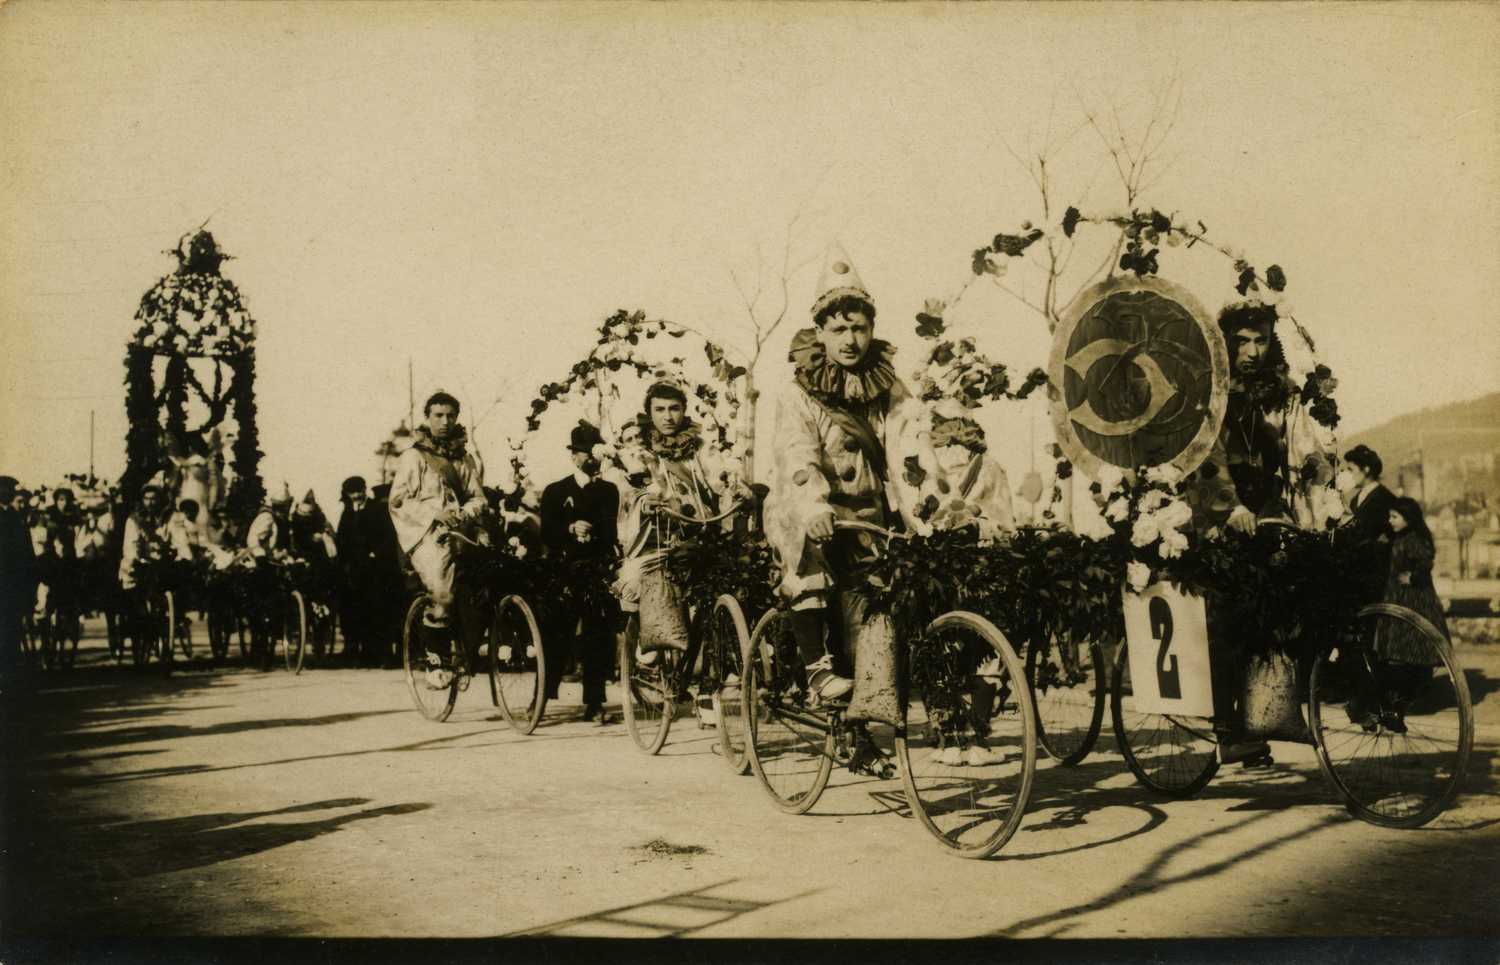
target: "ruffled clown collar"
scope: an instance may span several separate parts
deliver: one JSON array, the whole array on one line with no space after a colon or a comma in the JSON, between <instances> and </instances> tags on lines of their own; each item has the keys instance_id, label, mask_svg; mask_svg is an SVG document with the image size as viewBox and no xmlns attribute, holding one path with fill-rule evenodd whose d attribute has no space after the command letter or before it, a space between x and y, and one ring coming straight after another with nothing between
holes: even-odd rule
<instances>
[{"instance_id":1,"label":"ruffled clown collar","mask_svg":"<svg viewBox=\"0 0 1500 965\"><path fill-rule=\"evenodd\" d=\"M446 440L436 440L426 425L416 427L414 446L427 452L453 460L461 460L466 453L467 434L463 425L455 425Z\"/></svg>"},{"instance_id":2,"label":"ruffled clown collar","mask_svg":"<svg viewBox=\"0 0 1500 965\"><path fill-rule=\"evenodd\" d=\"M884 340L873 339L863 359L855 366L845 367L829 359L815 329L810 327L794 334L788 358L794 365L795 379L799 386L816 400L832 408L847 408L853 405L866 405L877 402L891 392L892 387L899 384L893 365L894 347Z\"/></svg>"},{"instance_id":3,"label":"ruffled clown collar","mask_svg":"<svg viewBox=\"0 0 1500 965\"><path fill-rule=\"evenodd\" d=\"M691 420L683 421L677 432L669 436L658 431L648 416L642 415L638 419L642 439L651 453L659 458L670 461L679 462L691 459L701 447L703 441L700 426Z\"/></svg>"}]
</instances>

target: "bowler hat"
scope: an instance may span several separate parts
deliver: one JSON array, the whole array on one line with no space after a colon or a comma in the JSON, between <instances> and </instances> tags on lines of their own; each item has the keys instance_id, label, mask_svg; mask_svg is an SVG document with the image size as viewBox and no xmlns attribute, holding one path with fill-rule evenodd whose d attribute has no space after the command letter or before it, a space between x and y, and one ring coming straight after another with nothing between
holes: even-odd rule
<instances>
[{"instance_id":1,"label":"bowler hat","mask_svg":"<svg viewBox=\"0 0 1500 965\"><path fill-rule=\"evenodd\" d=\"M580 420L579 424L572 429L569 449L574 452L591 453L595 446L601 445L605 442L598 428L584 420Z\"/></svg>"}]
</instances>

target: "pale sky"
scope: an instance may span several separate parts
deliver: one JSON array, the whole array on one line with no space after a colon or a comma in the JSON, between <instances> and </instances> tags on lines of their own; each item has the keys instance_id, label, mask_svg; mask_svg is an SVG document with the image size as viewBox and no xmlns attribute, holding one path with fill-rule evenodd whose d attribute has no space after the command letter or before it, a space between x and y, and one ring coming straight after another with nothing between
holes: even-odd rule
<instances>
[{"instance_id":1,"label":"pale sky","mask_svg":"<svg viewBox=\"0 0 1500 965\"><path fill-rule=\"evenodd\" d=\"M505 435L517 432L537 384L563 376L611 310L638 307L745 344L731 268L755 276L757 246L776 261L794 214L798 260L841 240L880 308L879 333L902 347L902 374L917 366L912 314L964 280L972 249L1042 213L1036 191L1007 148L1035 153L1047 134L1077 128L1084 104L1139 122L1153 92L1177 77L1181 91L1165 174L1141 202L1205 221L1214 237L1287 272L1289 300L1337 374L1346 433L1415 409L1500 390L1500 7L1482 4L1276 5L698 5L88 4L11 0L0 20L0 471L43 484L87 467L89 409L97 410L99 472L114 477L124 467L123 351L139 296L174 266L162 251L204 220L234 260L225 265L259 323L258 394L266 482L316 488L328 507L343 475L372 472L374 447L407 411L406 366L413 359L418 399L440 385L465 398L494 481L504 477ZM1046 360L1043 322L1000 291L984 289L955 313L990 354L1027 369ZM1096 136L1079 131L1056 160L1058 204L1112 212L1120 194ZM1168 250L1161 275L1189 285L1212 311L1233 297L1231 267L1206 255ZM784 378L783 346L813 298L814 266L791 279L791 317L759 372L762 386ZM538 476L558 475L569 414L556 415L536 447ZM1005 424L998 448L1024 459L1023 425L1035 414Z\"/></svg>"}]
</instances>

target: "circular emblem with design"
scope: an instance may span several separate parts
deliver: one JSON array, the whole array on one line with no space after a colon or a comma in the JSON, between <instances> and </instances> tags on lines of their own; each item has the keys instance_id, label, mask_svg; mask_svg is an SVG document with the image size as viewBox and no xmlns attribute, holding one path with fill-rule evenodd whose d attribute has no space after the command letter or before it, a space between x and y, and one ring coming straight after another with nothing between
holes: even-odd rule
<instances>
[{"instance_id":1,"label":"circular emblem with design","mask_svg":"<svg viewBox=\"0 0 1500 965\"><path fill-rule=\"evenodd\" d=\"M1227 397L1228 363L1223 336L1194 298L1179 287L1156 277L1109 278L1080 295L1055 332L1049 364L1051 415L1057 438L1067 457L1084 472L1094 476L1104 464L1124 469L1169 464L1187 474L1208 456L1222 424Z\"/></svg>"}]
</instances>

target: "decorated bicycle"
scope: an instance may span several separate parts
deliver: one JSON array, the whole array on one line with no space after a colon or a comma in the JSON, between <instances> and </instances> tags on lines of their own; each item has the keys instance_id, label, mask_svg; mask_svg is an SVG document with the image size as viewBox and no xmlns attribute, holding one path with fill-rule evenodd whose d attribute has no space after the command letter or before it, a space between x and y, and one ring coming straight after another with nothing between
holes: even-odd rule
<instances>
[{"instance_id":1,"label":"decorated bicycle","mask_svg":"<svg viewBox=\"0 0 1500 965\"><path fill-rule=\"evenodd\" d=\"M774 475L765 510L766 531L777 558L781 604L758 620L745 661L744 706L753 770L778 808L800 814L816 805L836 763L886 779L898 772L913 813L950 853L972 858L994 854L1015 832L1027 806L1035 767L1035 718L1021 663L1002 630L980 614L958 609L929 611L924 594L933 582L959 586L964 575L931 556L917 573L901 569L905 543L929 545L953 529L990 530L995 526L957 499L932 447L928 409L910 395L891 367L893 348L873 337L875 309L847 254L831 248L812 311L814 326L793 337L794 379L777 406Z\"/></svg>"},{"instance_id":2,"label":"decorated bicycle","mask_svg":"<svg viewBox=\"0 0 1500 965\"><path fill-rule=\"evenodd\" d=\"M1092 218L1071 207L1060 223L1068 238L1085 225L1118 231L1118 272L1085 289L1059 314L1047 374L1060 482L1076 467L1089 477L1107 535L1063 545L1087 604L1066 625L1076 638L1107 639L1112 635L1097 603L1111 582L1124 582L1124 646L1117 651L1111 683L1115 735L1131 772L1151 790L1181 796L1200 790L1223 762L1269 763L1269 738L1312 743L1324 771L1354 814L1376 823L1416 827L1438 814L1461 783L1473 735L1467 687L1444 635L1423 615L1377 598L1364 571L1385 565L1379 549L1336 526L1345 508L1336 488L1336 380L1314 355L1314 342L1285 302L1286 275L1278 265L1259 271L1234 252L1207 241L1205 228L1153 211ZM1186 288L1157 277L1160 244L1210 251L1233 261L1236 299L1211 316Z\"/></svg>"},{"instance_id":3,"label":"decorated bicycle","mask_svg":"<svg viewBox=\"0 0 1500 965\"><path fill-rule=\"evenodd\" d=\"M602 322L594 345L561 382L544 384L531 404L526 436L512 444L512 486L503 498L514 505L526 498L540 509L540 529L550 557L543 566L555 583L551 598L568 602L541 615L549 648L553 688L562 674L570 639L576 643L584 679L585 716L604 718L601 654L614 634L617 606L624 605L626 630L617 653L622 705L628 730L642 750L654 754L664 745L673 719L692 702L702 725L728 720L721 732L733 732L739 699L724 699L723 687L735 685L738 659L748 635L736 601L701 598L703 551L747 508L748 489L735 483L747 442L736 430L740 399L736 381L745 371L729 363L719 345L675 323L621 310ZM572 404L591 416L574 427L569 447L575 471L537 494L530 477L528 446L550 408ZM625 419L619 418L623 401L637 390L632 383L642 384L646 400ZM684 338L703 344L701 362L674 353ZM669 562L673 549L683 550L682 565L700 572L685 579ZM725 757L742 768L743 742L730 738Z\"/></svg>"},{"instance_id":4,"label":"decorated bicycle","mask_svg":"<svg viewBox=\"0 0 1500 965\"><path fill-rule=\"evenodd\" d=\"M708 600L689 589L703 582L689 560L675 572L669 561L673 551L703 552L738 514L751 506L751 492L738 479L739 466L726 464L721 451L704 443L699 425L687 417L688 397L681 384L661 378L648 387L641 416L622 433L619 457L625 472L624 523L619 534L625 557L616 587L628 620L619 653L623 709L628 730L639 749L654 755L663 746L679 705L692 699L701 727L711 723L720 729L720 752L732 769L742 772L746 766L740 706L740 658L749 640L745 616L732 594Z\"/></svg>"},{"instance_id":5,"label":"decorated bicycle","mask_svg":"<svg viewBox=\"0 0 1500 965\"><path fill-rule=\"evenodd\" d=\"M546 696L538 687L546 666L536 619L525 599L513 591L520 579L510 542L490 526L491 509L477 452L469 448L465 428L457 422L461 406L455 397L439 390L427 399L423 410L426 423L417 428L414 444L400 456L390 494L391 514L401 545L424 590L409 607L403 624L402 655L407 687L420 714L441 723L451 715L458 696L481 666L481 651L487 649L492 699L516 729L529 734L540 720ZM527 695L513 687L519 678L529 684Z\"/></svg>"}]
</instances>

